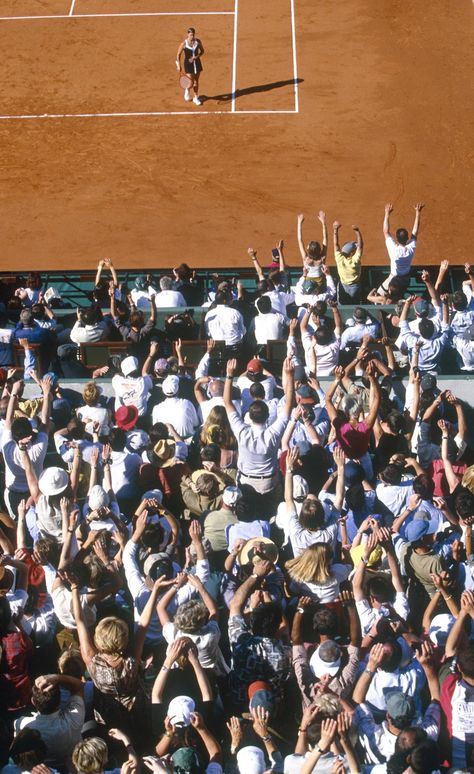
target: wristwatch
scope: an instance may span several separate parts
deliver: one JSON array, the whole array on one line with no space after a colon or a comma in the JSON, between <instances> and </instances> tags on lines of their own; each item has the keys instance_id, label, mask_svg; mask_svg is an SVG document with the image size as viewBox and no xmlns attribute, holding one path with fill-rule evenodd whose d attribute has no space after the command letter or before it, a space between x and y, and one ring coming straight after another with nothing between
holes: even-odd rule
<instances>
[{"instance_id":1,"label":"wristwatch","mask_svg":"<svg viewBox=\"0 0 474 774\"><path fill-rule=\"evenodd\" d=\"M322 749L318 743L315 747L315 750L321 754L323 755L327 753L329 751Z\"/></svg>"}]
</instances>

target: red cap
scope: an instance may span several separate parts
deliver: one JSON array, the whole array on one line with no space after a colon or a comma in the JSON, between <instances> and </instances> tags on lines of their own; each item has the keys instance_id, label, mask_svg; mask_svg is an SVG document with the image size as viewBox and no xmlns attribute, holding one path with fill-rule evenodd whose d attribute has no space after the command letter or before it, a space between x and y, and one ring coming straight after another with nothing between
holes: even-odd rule
<instances>
[{"instance_id":1,"label":"red cap","mask_svg":"<svg viewBox=\"0 0 474 774\"><path fill-rule=\"evenodd\" d=\"M261 361L257 358L253 358L248 362L247 367L247 371L251 373L257 374L262 373L263 369Z\"/></svg>"},{"instance_id":2,"label":"red cap","mask_svg":"<svg viewBox=\"0 0 474 774\"><path fill-rule=\"evenodd\" d=\"M271 685L266 682L262 681L255 681L248 686L248 698L251 699L254 694L258 691L264 690L265 691L272 691Z\"/></svg>"},{"instance_id":3,"label":"red cap","mask_svg":"<svg viewBox=\"0 0 474 774\"><path fill-rule=\"evenodd\" d=\"M125 431L131 430L135 426L138 416L138 410L136 406L132 405L128 405L126 406L121 406L116 410L115 414L116 426Z\"/></svg>"}]
</instances>

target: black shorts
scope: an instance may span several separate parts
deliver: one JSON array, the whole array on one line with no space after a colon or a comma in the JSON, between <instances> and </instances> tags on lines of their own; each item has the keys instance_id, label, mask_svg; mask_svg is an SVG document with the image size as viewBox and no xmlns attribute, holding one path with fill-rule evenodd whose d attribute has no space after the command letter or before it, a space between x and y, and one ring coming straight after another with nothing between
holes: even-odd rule
<instances>
[{"instance_id":1,"label":"black shorts","mask_svg":"<svg viewBox=\"0 0 474 774\"><path fill-rule=\"evenodd\" d=\"M184 65L184 69L185 73L192 75L197 75L203 70L202 65L200 59L199 59L194 62L190 62L185 60Z\"/></svg>"}]
</instances>

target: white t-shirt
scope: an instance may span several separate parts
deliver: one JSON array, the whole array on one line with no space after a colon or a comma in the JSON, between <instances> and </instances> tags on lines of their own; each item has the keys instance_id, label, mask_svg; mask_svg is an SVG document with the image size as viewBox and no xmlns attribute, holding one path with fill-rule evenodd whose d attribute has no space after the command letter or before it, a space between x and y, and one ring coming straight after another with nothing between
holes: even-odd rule
<instances>
[{"instance_id":1,"label":"white t-shirt","mask_svg":"<svg viewBox=\"0 0 474 774\"><path fill-rule=\"evenodd\" d=\"M134 405L138 409L139 417L145 414L147 407L148 398L153 386L153 382L151 376L128 377L118 374L112 378L112 386L115 392L115 410L124 405Z\"/></svg>"},{"instance_id":2,"label":"white t-shirt","mask_svg":"<svg viewBox=\"0 0 474 774\"><path fill-rule=\"evenodd\" d=\"M170 645L177 639L184 636L188 637L197 645L199 661L203 668L215 669L217 674L223 675L227 673L228 669L225 664L219 645L221 633L218 623L212 619L196 633L183 632L176 628L173 622L166 623L163 627L162 632L166 642Z\"/></svg>"},{"instance_id":3,"label":"white t-shirt","mask_svg":"<svg viewBox=\"0 0 474 774\"><path fill-rule=\"evenodd\" d=\"M251 404L254 400L250 394L250 388L255 382L247 377L244 373L237 379L236 386L241 390L241 399L242 413L246 412ZM276 384L275 380L273 376L268 376L260 382L264 388L265 394L265 401L271 400L273 397Z\"/></svg>"},{"instance_id":4,"label":"white t-shirt","mask_svg":"<svg viewBox=\"0 0 474 774\"><path fill-rule=\"evenodd\" d=\"M285 328L285 318L280 312L271 312L264 314L259 314L254 318L250 327L250 331L254 333L256 341L258 345L265 345L268 340L278 340L284 338Z\"/></svg>"},{"instance_id":5,"label":"white t-shirt","mask_svg":"<svg viewBox=\"0 0 474 774\"><path fill-rule=\"evenodd\" d=\"M100 426L98 432L99 435L107 435L110 433L109 420L109 415L108 411L105 407L97 406L89 406L85 405L80 407L75 411L80 420L86 424L85 431L91 435L93 432L93 422L99 422Z\"/></svg>"},{"instance_id":6,"label":"white t-shirt","mask_svg":"<svg viewBox=\"0 0 474 774\"><path fill-rule=\"evenodd\" d=\"M336 334L334 341L327 345L322 345L316 344L314 347L316 355L316 370L317 376L327 376L332 375L339 361L339 356L341 345L341 337ZM302 343L305 354L305 363L307 368L311 368L311 352L314 344L312 335L308 332L302 335Z\"/></svg>"},{"instance_id":7,"label":"white t-shirt","mask_svg":"<svg viewBox=\"0 0 474 774\"><path fill-rule=\"evenodd\" d=\"M390 235L385 241L390 260L390 271L392 275L400 276L404 276L409 273L417 245L416 238L412 238L405 246L398 244Z\"/></svg>"},{"instance_id":8,"label":"white t-shirt","mask_svg":"<svg viewBox=\"0 0 474 774\"><path fill-rule=\"evenodd\" d=\"M25 493L29 492L26 476L17 443L13 441L11 431L4 428L2 435L2 448L5 464L5 484L7 488L18 493ZM48 436L45 432L40 432L33 436L33 442L28 445L28 454L32 463L32 466L37 478L41 475L48 445Z\"/></svg>"},{"instance_id":9,"label":"white t-shirt","mask_svg":"<svg viewBox=\"0 0 474 774\"><path fill-rule=\"evenodd\" d=\"M194 404L188 399L173 397L168 397L162 402L154 406L152 413L152 423L160 422L172 424L178 434L182 438L187 438L193 435L194 432L200 423Z\"/></svg>"},{"instance_id":10,"label":"white t-shirt","mask_svg":"<svg viewBox=\"0 0 474 774\"><path fill-rule=\"evenodd\" d=\"M347 579L352 568L348 565L340 564L337 563L330 566L330 570L331 574L327 582L323 584L318 584L311 582L290 581L290 588L296 585L298 589L298 593L304 595L308 594L317 598L320 604L326 604L334 602L338 597L341 583Z\"/></svg>"},{"instance_id":11,"label":"white t-shirt","mask_svg":"<svg viewBox=\"0 0 474 774\"><path fill-rule=\"evenodd\" d=\"M161 291L155 295L155 306L158 308L186 307L186 301L183 296L179 291L170 290Z\"/></svg>"}]
</instances>

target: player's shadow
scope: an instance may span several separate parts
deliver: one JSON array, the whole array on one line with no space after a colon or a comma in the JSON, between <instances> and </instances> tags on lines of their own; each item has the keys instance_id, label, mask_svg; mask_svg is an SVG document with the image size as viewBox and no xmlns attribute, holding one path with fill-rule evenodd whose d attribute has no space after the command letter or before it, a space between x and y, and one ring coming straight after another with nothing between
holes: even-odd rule
<instances>
[{"instance_id":1,"label":"player's shadow","mask_svg":"<svg viewBox=\"0 0 474 774\"><path fill-rule=\"evenodd\" d=\"M234 98L236 100L244 96L256 93L265 92L284 87L302 83L304 79L300 78L295 79L284 80L263 84L242 89L238 89L234 92L230 92L216 95L200 95L200 98L203 103L207 101L225 102L230 101Z\"/></svg>"}]
</instances>

